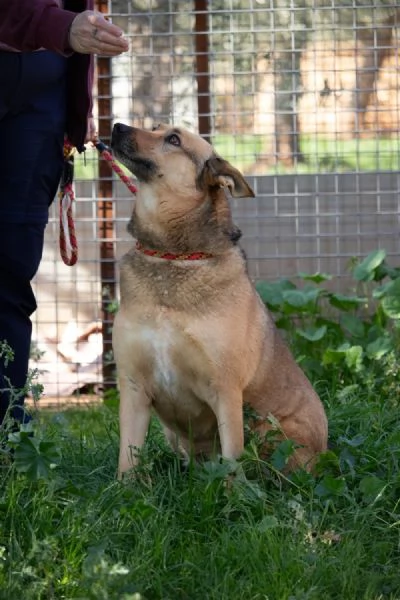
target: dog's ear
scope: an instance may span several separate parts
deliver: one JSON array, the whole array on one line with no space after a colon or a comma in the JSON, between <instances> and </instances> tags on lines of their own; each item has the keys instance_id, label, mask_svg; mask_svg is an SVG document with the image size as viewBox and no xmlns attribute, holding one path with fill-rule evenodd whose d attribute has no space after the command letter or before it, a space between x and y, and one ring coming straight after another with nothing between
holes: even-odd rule
<instances>
[{"instance_id":1,"label":"dog's ear","mask_svg":"<svg viewBox=\"0 0 400 600\"><path fill-rule=\"evenodd\" d=\"M202 189L213 187L218 187L227 188L232 196L236 198L249 197L254 197L255 195L253 191L245 180L242 174L227 161L219 157L214 156L206 161L200 176L200 185Z\"/></svg>"}]
</instances>

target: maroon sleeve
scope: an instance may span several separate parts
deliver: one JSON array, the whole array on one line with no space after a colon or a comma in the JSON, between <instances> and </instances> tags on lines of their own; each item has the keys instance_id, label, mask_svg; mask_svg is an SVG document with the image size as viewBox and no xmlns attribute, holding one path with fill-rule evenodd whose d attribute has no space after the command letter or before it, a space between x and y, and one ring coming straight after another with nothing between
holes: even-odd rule
<instances>
[{"instance_id":1,"label":"maroon sleeve","mask_svg":"<svg viewBox=\"0 0 400 600\"><path fill-rule=\"evenodd\" d=\"M32 51L42 47L68 56L71 52L68 43L68 34L71 24L77 13L59 8L58 3L53 0L0 0L0 41L21 51Z\"/></svg>"}]
</instances>

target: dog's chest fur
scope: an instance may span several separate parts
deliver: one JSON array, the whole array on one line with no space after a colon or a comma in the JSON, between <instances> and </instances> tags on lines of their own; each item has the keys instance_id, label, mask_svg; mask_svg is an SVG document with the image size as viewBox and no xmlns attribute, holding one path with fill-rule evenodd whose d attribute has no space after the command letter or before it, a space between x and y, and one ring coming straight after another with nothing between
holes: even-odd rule
<instances>
[{"instance_id":1,"label":"dog's chest fur","mask_svg":"<svg viewBox=\"0 0 400 600\"><path fill-rule=\"evenodd\" d=\"M152 385L155 393L176 397L181 386L179 368L172 359L173 351L177 344L181 334L167 321L156 325L151 324L139 326L137 332L143 351L148 354L148 358L149 362L152 366Z\"/></svg>"},{"instance_id":2,"label":"dog's chest fur","mask_svg":"<svg viewBox=\"0 0 400 600\"><path fill-rule=\"evenodd\" d=\"M130 323L129 342L131 356L138 356L137 360L133 359L131 367L137 378L138 369L142 369L142 375L154 408L161 419L170 429L186 436L192 435L194 439L202 439L214 434L216 419L209 405L213 396L210 383L213 369L212 363L209 359L205 345L172 318L168 318L168 310L161 310L157 315L147 319L140 319L134 325Z\"/></svg>"}]
</instances>

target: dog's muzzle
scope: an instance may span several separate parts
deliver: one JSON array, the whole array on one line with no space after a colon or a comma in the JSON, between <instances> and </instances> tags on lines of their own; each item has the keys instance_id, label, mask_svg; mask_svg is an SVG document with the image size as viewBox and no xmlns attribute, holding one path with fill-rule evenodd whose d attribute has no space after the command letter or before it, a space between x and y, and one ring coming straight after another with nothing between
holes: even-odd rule
<instances>
[{"instance_id":1,"label":"dog's muzzle","mask_svg":"<svg viewBox=\"0 0 400 600\"><path fill-rule=\"evenodd\" d=\"M116 123L113 128L112 132L111 143L111 148L117 148L122 142L128 138L132 145L132 134L133 130L130 126L120 123Z\"/></svg>"}]
</instances>

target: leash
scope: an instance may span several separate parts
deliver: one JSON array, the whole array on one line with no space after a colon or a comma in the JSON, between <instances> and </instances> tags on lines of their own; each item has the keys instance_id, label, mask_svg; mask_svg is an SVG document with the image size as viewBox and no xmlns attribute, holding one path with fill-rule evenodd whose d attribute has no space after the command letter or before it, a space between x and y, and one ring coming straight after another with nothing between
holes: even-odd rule
<instances>
[{"instance_id":1,"label":"leash","mask_svg":"<svg viewBox=\"0 0 400 600\"><path fill-rule=\"evenodd\" d=\"M60 222L59 245L61 257L64 263L68 266L72 266L76 264L78 257L78 247L73 216L73 202L75 198L73 187L74 163L74 154L76 150L68 140L64 140L64 164L60 184L60 190L59 194L60 202ZM137 193L137 188L130 177L125 174L113 158L111 153L106 145L100 140L96 139L92 141L102 158L109 162L112 169L125 184L132 194Z\"/></svg>"},{"instance_id":2,"label":"leash","mask_svg":"<svg viewBox=\"0 0 400 600\"><path fill-rule=\"evenodd\" d=\"M72 211L73 201L75 197L73 187L74 161L74 155L75 149L68 140L64 140L64 162L60 185L60 189L59 196L60 200L59 245L60 252L63 262L68 266L72 266L77 262L78 256L78 248Z\"/></svg>"},{"instance_id":3,"label":"leash","mask_svg":"<svg viewBox=\"0 0 400 600\"><path fill-rule=\"evenodd\" d=\"M133 193L131 194L136 194L137 188L130 177L126 175L113 158L113 157L107 146L102 141L98 140L94 140L93 143L102 158L109 162L112 169L126 185L128 189Z\"/></svg>"}]
</instances>

